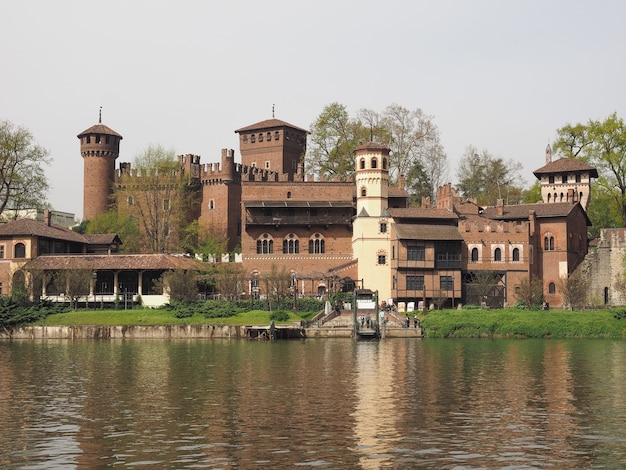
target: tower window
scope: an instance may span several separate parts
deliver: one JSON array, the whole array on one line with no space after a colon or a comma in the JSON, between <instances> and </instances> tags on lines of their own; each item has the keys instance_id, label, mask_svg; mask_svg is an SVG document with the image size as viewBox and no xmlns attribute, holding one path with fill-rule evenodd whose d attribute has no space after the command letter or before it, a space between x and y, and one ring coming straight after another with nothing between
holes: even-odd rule
<instances>
[{"instance_id":1,"label":"tower window","mask_svg":"<svg viewBox=\"0 0 626 470\"><path fill-rule=\"evenodd\" d=\"M89 144L90 144L91 140L90 136L87 136L86 139L86 143Z\"/></svg>"},{"instance_id":2,"label":"tower window","mask_svg":"<svg viewBox=\"0 0 626 470\"><path fill-rule=\"evenodd\" d=\"M101 143L101 137L100 135L96 135L95 141L98 145L99 144Z\"/></svg>"},{"instance_id":3,"label":"tower window","mask_svg":"<svg viewBox=\"0 0 626 470\"><path fill-rule=\"evenodd\" d=\"M384 223L380 223L380 233L386 233L387 231L387 223L383 222Z\"/></svg>"},{"instance_id":4,"label":"tower window","mask_svg":"<svg viewBox=\"0 0 626 470\"><path fill-rule=\"evenodd\" d=\"M292 196L292 195L291 191L288 191L287 194L287 198L291 198Z\"/></svg>"},{"instance_id":5,"label":"tower window","mask_svg":"<svg viewBox=\"0 0 626 470\"><path fill-rule=\"evenodd\" d=\"M544 238L544 250L547 251L553 251L554 249L554 238L551 234L547 234Z\"/></svg>"},{"instance_id":6,"label":"tower window","mask_svg":"<svg viewBox=\"0 0 626 470\"><path fill-rule=\"evenodd\" d=\"M361 187L361 196L364 197L367 195L367 190L364 186L362 189Z\"/></svg>"},{"instance_id":7,"label":"tower window","mask_svg":"<svg viewBox=\"0 0 626 470\"><path fill-rule=\"evenodd\" d=\"M250 136L251 143L255 143L256 141L256 137L254 134Z\"/></svg>"},{"instance_id":8,"label":"tower window","mask_svg":"<svg viewBox=\"0 0 626 470\"><path fill-rule=\"evenodd\" d=\"M211 210L215 208L215 203L214 199L210 199L209 204L209 209Z\"/></svg>"},{"instance_id":9,"label":"tower window","mask_svg":"<svg viewBox=\"0 0 626 470\"><path fill-rule=\"evenodd\" d=\"M520 252L519 248L514 248L512 254L512 260L515 262L519 262L520 260Z\"/></svg>"},{"instance_id":10,"label":"tower window","mask_svg":"<svg viewBox=\"0 0 626 470\"><path fill-rule=\"evenodd\" d=\"M275 131L274 136L274 140L279 140L280 135L279 131Z\"/></svg>"},{"instance_id":11,"label":"tower window","mask_svg":"<svg viewBox=\"0 0 626 470\"><path fill-rule=\"evenodd\" d=\"M499 262L502 261L502 250L499 248L495 248L494 253L494 260L495 262Z\"/></svg>"},{"instance_id":12,"label":"tower window","mask_svg":"<svg viewBox=\"0 0 626 470\"><path fill-rule=\"evenodd\" d=\"M248 135L243 135L243 142L246 143L248 142Z\"/></svg>"},{"instance_id":13,"label":"tower window","mask_svg":"<svg viewBox=\"0 0 626 470\"><path fill-rule=\"evenodd\" d=\"M551 294L555 294L556 292L556 287L554 282L550 282L548 286L548 293Z\"/></svg>"},{"instance_id":14,"label":"tower window","mask_svg":"<svg viewBox=\"0 0 626 470\"><path fill-rule=\"evenodd\" d=\"M365 160L363 159L361 159L359 163L360 165L360 169L365 169Z\"/></svg>"},{"instance_id":15,"label":"tower window","mask_svg":"<svg viewBox=\"0 0 626 470\"><path fill-rule=\"evenodd\" d=\"M266 139L267 137L267 141L271 141L271 132L267 132Z\"/></svg>"},{"instance_id":16,"label":"tower window","mask_svg":"<svg viewBox=\"0 0 626 470\"><path fill-rule=\"evenodd\" d=\"M14 247L14 258L25 258L26 256L26 248L24 244L22 243L17 243Z\"/></svg>"},{"instance_id":17,"label":"tower window","mask_svg":"<svg viewBox=\"0 0 626 470\"><path fill-rule=\"evenodd\" d=\"M372 158L371 161L371 167L372 169L376 169L377 167L377 160L376 158Z\"/></svg>"},{"instance_id":18,"label":"tower window","mask_svg":"<svg viewBox=\"0 0 626 470\"><path fill-rule=\"evenodd\" d=\"M261 133L259 133L258 138L259 142L263 142L263 134Z\"/></svg>"},{"instance_id":19,"label":"tower window","mask_svg":"<svg viewBox=\"0 0 626 470\"><path fill-rule=\"evenodd\" d=\"M382 253L379 253L377 256L377 264L381 265L385 265L386 263L386 254Z\"/></svg>"},{"instance_id":20,"label":"tower window","mask_svg":"<svg viewBox=\"0 0 626 470\"><path fill-rule=\"evenodd\" d=\"M554 176L552 175L551 174L548 178L549 184L554 184Z\"/></svg>"},{"instance_id":21,"label":"tower window","mask_svg":"<svg viewBox=\"0 0 626 470\"><path fill-rule=\"evenodd\" d=\"M0 245L0 258L4 258L5 256L5 249L4 245Z\"/></svg>"},{"instance_id":22,"label":"tower window","mask_svg":"<svg viewBox=\"0 0 626 470\"><path fill-rule=\"evenodd\" d=\"M270 161L266 161L265 164L265 169L269 169L270 167Z\"/></svg>"},{"instance_id":23,"label":"tower window","mask_svg":"<svg viewBox=\"0 0 626 470\"><path fill-rule=\"evenodd\" d=\"M133 206L135 202L134 199L135 198L131 195L130 194L127 198L127 202L128 206Z\"/></svg>"},{"instance_id":24,"label":"tower window","mask_svg":"<svg viewBox=\"0 0 626 470\"><path fill-rule=\"evenodd\" d=\"M283 254L299 254L299 240L295 234L292 233L287 235L283 241Z\"/></svg>"},{"instance_id":25,"label":"tower window","mask_svg":"<svg viewBox=\"0 0 626 470\"><path fill-rule=\"evenodd\" d=\"M565 175L562 175L562 182L563 184L567 183L568 179L567 180L567 175L563 174Z\"/></svg>"},{"instance_id":26,"label":"tower window","mask_svg":"<svg viewBox=\"0 0 626 470\"><path fill-rule=\"evenodd\" d=\"M474 263L478 262L479 254L478 248L474 247L473 249L472 247L470 261Z\"/></svg>"}]
</instances>

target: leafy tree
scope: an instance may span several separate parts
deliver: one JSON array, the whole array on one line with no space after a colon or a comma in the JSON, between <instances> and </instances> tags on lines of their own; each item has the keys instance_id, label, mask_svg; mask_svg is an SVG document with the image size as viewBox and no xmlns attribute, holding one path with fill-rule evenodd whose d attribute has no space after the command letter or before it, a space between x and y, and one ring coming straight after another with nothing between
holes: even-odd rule
<instances>
[{"instance_id":1,"label":"leafy tree","mask_svg":"<svg viewBox=\"0 0 626 470\"><path fill-rule=\"evenodd\" d=\"M429 197L433 200L433 186L428 174L420 162L415 162L413 166L409 170L406 176L406 182L405 186L409 193L409 202L411 206L419 205L423 197Z\"/></svg>"},{"instance_id":2,"label":"leafy tree","mask_svg":"<svg viewBox=\"0 0 626 470\"><path fill-rule=\"evenodd\" d=\"M137 217L144 251L155 253L170 252L178 249L177 238L180 234L180 229L189 223L188 198L190 189L184 180L184 176L173 150L168 150L158 145L149 147L135 158L134 167L137 174L123 174L120 183L115 192L118 210L123 217L133 215Z\"/></svg>"},{"instance_id":3,"label":"leafy tree","mask_svg":"<svg viewBox=\"0 0 626 470\"><path fill-rule=\"evenodd\" d=\"M542 201L541 184L539 180L536 180L534 184L529 188L522 190L520 195L522 203L527 204L537 203Z\"/></svg>"},{"instance_id":4,"label":"leafy tree","mask_svg":"<svg viewBox=\"0 0 626 470\"><path fill-rule=\"evenodd\" d=\"M140 251L142 246L141 237L137 221L134 217L126 217L119 213L114 209L105 213L97 215L91 220L87 222L86 229L86 233L91 234L103 234L114 233L118 235L122 242L120 249L121 252L130 253L135 253Z\"/></svg>"},{"instance_id":5,"label":"leafy tree","mask_svg":"<svg viewBox=\"0 0 626 470\"><path fill-rule=\"evenodd\" d=\"M539 306L543 300L543 282L539 279L533 279L531 280L527 277L521 279L520 285L516 287L515 296L520 304L528 308Z\"/></svg>"},{"instance_id":6,"label":"leafy tree","mask_svg":"<svg viewBox=\"0 0 626 470\"><path fill-rule=\"evenodd\" d=\"M87 298L91 290L91 285L93 278L93 270L85 263L76 263L70 268L57 271L53 274L55 284L60 287L60 291L65 293L66 298L70 300L74 310L78 308L78 303L82 297Z\"/></svg>"},{"instance_id":7,"label":"leafy tree","mask_svg":"<svg viewBox=\"0 0 626 470\"><path fill-rule=\"evenodd\" d=\"M600 182L592 183L592 192L593 196L590 201L587 214L593 225L588 228L590 238L598 238L602 228L616 228L622 226L622 221L620 209L618 202L608 187L604 182L603 177L599 177Z\"/></svg>"},{"instance_id":8,"label":"leafy tree","mask_svg":"<svg viewBox=\"0 0 626 470\"><path fill-rule=\"evenodd\" d=\"M521 163L511 160L505 160L500 157L493 156L485 149L479 154L476 148L468 145L458 167L457 174L459 181L458 187L464 197L476 198L480 205L494 205L498 199L502 199L505 204L515 204L521 201L522 195L523 180L520 173L522 168Z\"/></svg>"},{"instance_id":9,"label":"leafy tree","mask_svg":"<svg viewBox=\"0 0 626 470\"><path fill-rule=\"evenodd\" d=\"M308 165L311 170L321 175L338 175L344 177L354 172L354 164L353 151L359 144L364 142L359 137L366 130L360 123L350 119L347 109L344 105L335 102L326 106L311 126L311 134L308 155Z\"/></svg>"},{"instance_id":10,"label":"leafy tree","mask_svg":"<svg viewBox=\"0 0 626 470\"><path fill-rule=\"evenodd\" d=\"M30 208L44 208L49 185L43 166L50 164L49 151L35 144L31 132L22 127L16 127L8 121L0 120L0 214L8 218L15 219L19 210Z\"/></svg>"},{"instance_id":11,"label":"leafy tree","mask_svg":"<svg viewBox=\"0 0 626 470\"><path fill-rule=\"evenodd\" d=\"M626 226L626 127L622 118L613 113L604 120L590 120L585 124L579 123L575 125L568 124L557 131L557 139L553 146L554 151L566 157L578 158L596 167L601 176L598 180L597 186L602 186L606 192L614 198L616 205L619 209L621 220L621 226Z\"/></svg>"},{"instance_id":12,"label":"leafy tree","mask_svg":"<svg viewBox=\"0 0 626 470\"><path fill-rule=\"evenodd\" d=\"M201 255L205 263L211 257L215 260L219 260L221 255L228 251L228 239L224 230L218 229L214 225L202 226L196 219L182 231L181 246L186 252Z\"/></svg>"}]
</instances>

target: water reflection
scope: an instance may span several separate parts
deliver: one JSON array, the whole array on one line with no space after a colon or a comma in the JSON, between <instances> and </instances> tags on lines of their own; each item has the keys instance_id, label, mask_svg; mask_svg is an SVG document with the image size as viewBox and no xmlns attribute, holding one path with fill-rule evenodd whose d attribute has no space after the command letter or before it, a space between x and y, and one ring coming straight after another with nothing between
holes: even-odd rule
<instances>
[{"instance_id":1,"label":"water reflection","mask_svg":"<svg viewBox=\"0 0 626 470\"><path fill-rule=\"evenodd\" d=\"M117 465L162 468L253 468L263 466L342 468L618 468L626 465L626 446L625 341L608 340L542 341L528 340L431 340L397 339L372 342L314 340L277 342L215 341L60 341L0 343L0 465L4 468L99 468Z\"/></svg>"}]
</instances>

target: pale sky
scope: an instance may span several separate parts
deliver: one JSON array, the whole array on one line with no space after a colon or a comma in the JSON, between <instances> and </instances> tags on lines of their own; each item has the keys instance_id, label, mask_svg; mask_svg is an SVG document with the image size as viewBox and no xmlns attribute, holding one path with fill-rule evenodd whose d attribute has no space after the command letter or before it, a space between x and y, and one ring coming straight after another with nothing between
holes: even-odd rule
<instances>
[{"instance_id":1,"label":"pale sky","mask_svg":"<svg viewBox=\"0 0 626 470\"><path fill-rule=\"evenodd\" d=\"M130 161L150 144L159 144L180 154L198 154L204 163L219 161L222 147L240 150L234 130L271 117L273 104L277 118L306 129L330 102L343 103L353 117L361 107L380 111L393 103L434 116L450 165L449 181L456 183L457 163L468 145L522 162L527 186L534 182L533 170L545 165L545 148L564 124L605 118L614 111L626 118L626 2L619 0L429 0L380 1L360 0L174 1L0 0L0 117L30 129L38 143L51 152L49 201L54 209L82 216L83 164L76 135L96 123L102 105L102 122L123 136L118 162Z\"/></svg>"}]
</instances>

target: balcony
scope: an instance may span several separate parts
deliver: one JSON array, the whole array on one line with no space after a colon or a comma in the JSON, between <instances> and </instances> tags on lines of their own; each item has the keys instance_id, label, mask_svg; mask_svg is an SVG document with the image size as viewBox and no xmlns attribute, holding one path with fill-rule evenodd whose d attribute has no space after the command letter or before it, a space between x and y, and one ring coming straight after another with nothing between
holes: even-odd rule
<instances>
[{"instance_id":1,"label":"balcony","mask_svg":"<svg viewBox=\"0 0 626 470\"><path fill-rule=\"evenodd\" d=\"M352 216L348 214L319 215L315 216L309 215L274 215L270 216L251 214L246 214L246 225L278 226L285 225L313 226L314 225L346 225L350 226L352 223Z\"/></svg>"}]
</instances>

